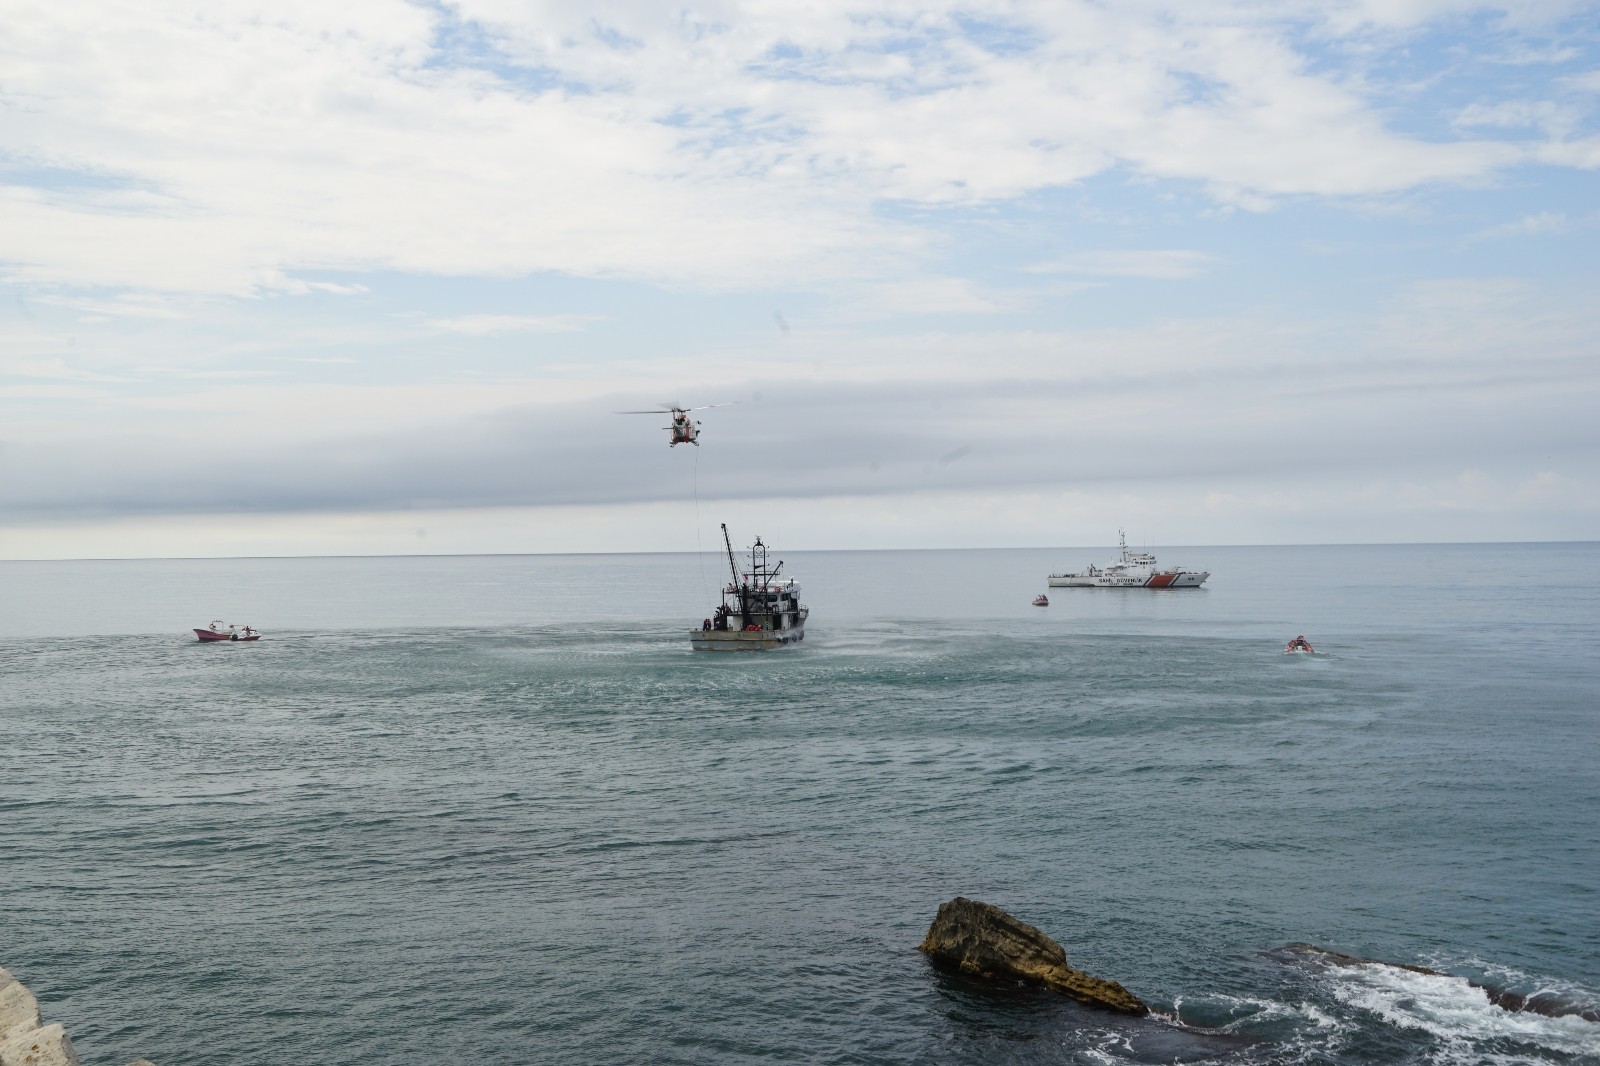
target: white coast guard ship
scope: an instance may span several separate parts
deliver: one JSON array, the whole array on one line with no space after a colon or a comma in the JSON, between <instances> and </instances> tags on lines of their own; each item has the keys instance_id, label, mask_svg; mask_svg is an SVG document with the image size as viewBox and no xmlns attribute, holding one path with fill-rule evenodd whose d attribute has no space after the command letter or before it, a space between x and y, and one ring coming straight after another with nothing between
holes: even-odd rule
<instances>
[{"instance_id":1,"label":"white coast guard ship","mask_svg":"<svg viewBox=\"0 0 1600 1066\"><path fill-rule=\"evenodd\" d=\"M1103 567L1089 566L1081 571L1073 573L1051 574L1048 579L1049 587L1122 588L1199 588L1209 576L1209 572L1198 572L1175 569L1159 569L1155 557L1150 553L1130 550L1127 545L1124 531L1119 530L1119 559Z\"/></svg>"},{"instance_id":2,"label":"white coast guard ship","mask_svg":"<svg viewBox=\"0 0 1600 1066\"><path fill-rule=\"evenodd\" d=\"M724 523L722 527L732 579L722 590L721 603L713 615L689 634L694 651L763 651L786 646L804 640L804 625L810 611L799 603L800 587L794 579L780 580L781 559L775 567L768 566L767 548L758 536L750 550L750 569L740 572Z\"/></svg>"}]
</instances>

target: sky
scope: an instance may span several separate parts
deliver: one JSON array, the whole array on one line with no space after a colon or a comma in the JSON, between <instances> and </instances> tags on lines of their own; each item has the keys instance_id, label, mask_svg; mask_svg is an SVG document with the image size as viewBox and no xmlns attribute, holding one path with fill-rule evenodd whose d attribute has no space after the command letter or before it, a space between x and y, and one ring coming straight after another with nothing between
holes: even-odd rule
<instances>
[{"instance_id":1,"label":"sky","mask_svg":"<svg viewBox=\"0 0 1600 1066\"><path fill-rule=\"evenodd\" d=\"M342 0L0 2L0 558L693 550L718 541L717 523L794 548L1113 545L1119 528L1146 545L1600 539L1600 4L1575 0L1300 0L611 2ZM704 405L701 447L668 448L664 419L614 413L661 404Z\"/></svg>"}]
</instances>

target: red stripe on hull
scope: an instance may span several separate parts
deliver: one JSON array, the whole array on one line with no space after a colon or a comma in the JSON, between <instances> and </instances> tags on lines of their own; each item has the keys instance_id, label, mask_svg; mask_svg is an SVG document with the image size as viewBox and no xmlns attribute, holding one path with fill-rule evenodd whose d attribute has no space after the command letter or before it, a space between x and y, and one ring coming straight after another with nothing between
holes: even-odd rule
<instances>
[{"instance_id":1,"label":"red stripe on hull","mask_svg":"<svg viewBox=\"0 0 1600 1066\"><path fill-rule=\"evenodd\" d=\"M1177 574L1167 573L1160 573L1152 575L1145 587L1154 588L1166 588L1170 586L1176 578Z\"/></svg>"}]
</instances>

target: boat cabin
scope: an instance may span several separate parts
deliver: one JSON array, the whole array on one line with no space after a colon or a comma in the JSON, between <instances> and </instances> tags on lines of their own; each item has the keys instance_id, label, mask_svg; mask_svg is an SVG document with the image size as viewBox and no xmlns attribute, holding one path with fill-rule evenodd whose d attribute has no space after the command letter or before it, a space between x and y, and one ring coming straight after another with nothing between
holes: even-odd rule
<instances>
[{"instance_id":1,"label":"boat cabin","mask_svg":"<svg viewBox=\"0 0 1600 1066\"><path fill-rule=\"evenodd\" d=\"M726 525L722 529L728 550L731 580L721 589L721 601L712 618L706 620L702 629L718 631L779 632L801 628L807 612L800 602L800 586L794 578L779 579L782 562L769 566L768 550L759 535L750 549L748 568L741 567L727 541Z\"/></svg>"}]
</instances>

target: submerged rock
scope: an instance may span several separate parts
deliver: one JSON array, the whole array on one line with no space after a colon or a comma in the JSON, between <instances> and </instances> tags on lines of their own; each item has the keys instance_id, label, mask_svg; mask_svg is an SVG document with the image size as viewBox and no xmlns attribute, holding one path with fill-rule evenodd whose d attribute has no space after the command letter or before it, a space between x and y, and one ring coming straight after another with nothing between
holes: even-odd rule
<instances>
[{"instance_id":1,"label":"submerged rock","mask_svg":"<svg viewBox=\"0 0 1600 1066\"><path fill-rule=\"evenodd\" d=\"M1310 959L1327 966L1342 966L1379 965L1426 975L1464 980L1469 986L1483 991L1491 1003L1507 1011L1532 1013L1550 1017L1579 1017L1592 1022L1600 1022L1600 1007L1575 1003L1555 993L1543 992L1528 994L1423 966L1378 960L1351 955L1304 943L1287 944L1282 951L1293 956Z\"/></svg>"},{"instance_id":2,"label":"submerged rock","mask_svg":"<svg viewBox=\"0 0 1600 1066\"><path fill-rule=\"evenodd\" d=\"M974 977L992 981L1017 981L1046 987L1082 1002L1129 1015L1148 1015L1151 1009L1117 982L1094 977L1070 967L1061 945L1037 928L1015 918L1000 908L980 901L959 897L942 904L919 949L936 965Z\"/></svg>"}]
</instances>

